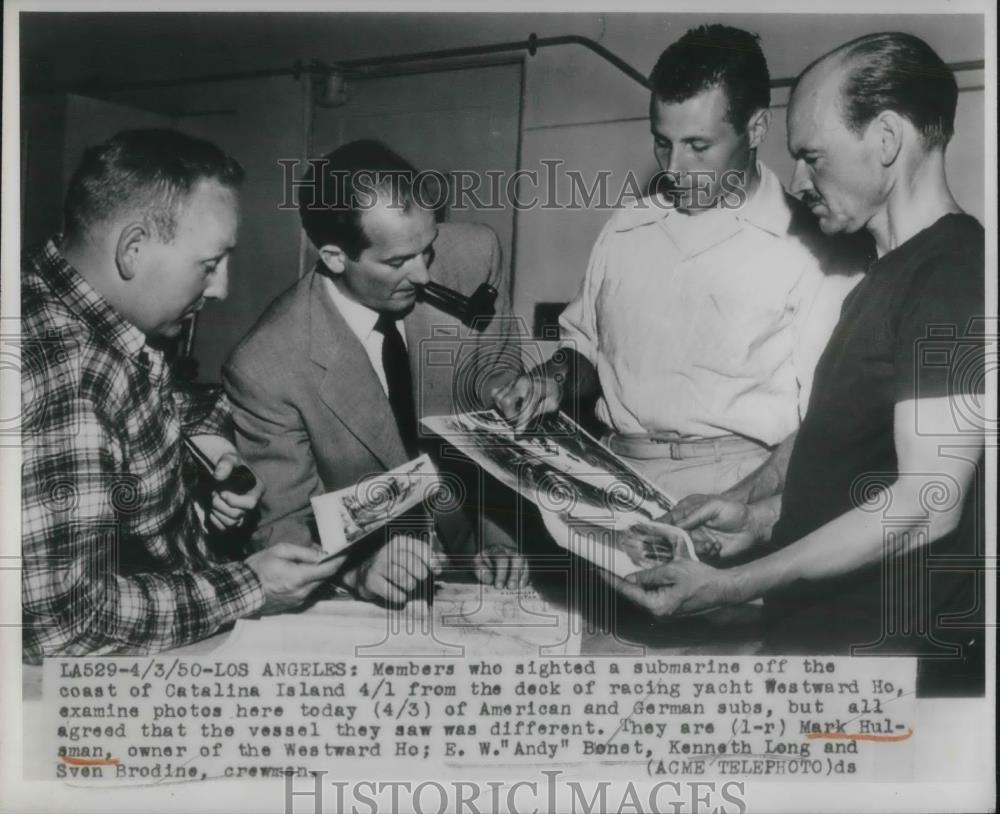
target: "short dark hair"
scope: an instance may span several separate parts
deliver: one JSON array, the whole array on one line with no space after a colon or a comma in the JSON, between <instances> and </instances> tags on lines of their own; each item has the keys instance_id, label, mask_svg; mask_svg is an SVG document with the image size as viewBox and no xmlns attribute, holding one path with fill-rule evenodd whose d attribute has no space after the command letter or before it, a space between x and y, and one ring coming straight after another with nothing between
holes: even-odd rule
<instances>
[{"instance_id":1,"label":"short dark hair","mask_svg":"<svg viewBox=\"0 0 1000 814\"><path fill-rule=\"evenodd\" d=\"M408 210L415 204L431 210L437 201L428 202L429 195L435 195L439 188L423 189L426 182L435 180L435 173L418 173L415 167L378 140L364 139L345 144L312 163L312 177L299 186L299 209L303 227L310 240L318 250L325 245L336 245L355 261L370 242L363 229L361 218L363 211L373 205L377 195L387 194L391 205Z\"/></svg>"},{"instance_id":2,"label":"short dark hair","mask_svg":"<svg viewBox=\"0 0 1000 814\"><path fill-rule=\"evenodd\" d=\"M123 211L136 211L152 223L162 241L171 241L174 235L178 208L199 180L210 179L235 189L244 181L244 171L239 163L212 143L174 130L150 128L121 131L107 141L86 149L69 183L64 206L64 232L69 241L81 240L92 227Z\"/></svg>"},{"instance_id":3,"label":"short dark hair","mask_svg":"<svg viewBox=\"0 0 1000 814\"><path fill-rule=\"evenodd\" d=\"M927 149L945 148L953 135L958 89L953 72L927 43L915 36L895 31L864 36L848 42L828 56L839 56L849 66L841 88L841 101L845 124L855 133L860 133L882 111L891 110L908 119L918 130Z\"/></svg>"},{"instance_id":4,"label":"short dark hair","mask_svg":"<svg viewBox=\"0 0 1000 814\"><path fill-rule=\"evenodd\" d=\"M770 78L766 60L760 47L758 36L743 30L714 23L692 29L663 51L650 75L649 82L654 97L663 102L682 102L716 86L724 89L728 100L727 118L738 132L743 133L754 111L770 107Z\"/></svg>"}]
</instances>

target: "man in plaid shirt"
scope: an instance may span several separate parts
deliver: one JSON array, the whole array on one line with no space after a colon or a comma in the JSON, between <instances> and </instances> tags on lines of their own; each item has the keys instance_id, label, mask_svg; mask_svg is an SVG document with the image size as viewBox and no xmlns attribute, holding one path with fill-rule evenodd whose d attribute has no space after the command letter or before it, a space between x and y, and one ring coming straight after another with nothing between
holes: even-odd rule
<instances>
[{"instance_id":1,"label":"man in plaid shirt","mask_svg":"<svg viewBox=\"0 0 1000 814\"><path fill-rule=\"evenodd\" d=\"M23 416L22 510L24 661L38 663L45 655L148 654L202 639L242 616L293 609L343 564L336 560L323 563L321 551L284 543L235 562L211 549L211 532L239 525L261 497L261 485L243 495L217 489L203 509L182 466L181 433L191 436L214 462L216 483L224 481L241 461L228 437L229 407L223 396L206 412L176 385L157 341L178 336L182 322L208 300L226 297L228 260L236 241L241 166L210 143L167 130L128 130L87 151L68 188L64 232L24 259L22 270Z\"/></svg>"}]
</instances>

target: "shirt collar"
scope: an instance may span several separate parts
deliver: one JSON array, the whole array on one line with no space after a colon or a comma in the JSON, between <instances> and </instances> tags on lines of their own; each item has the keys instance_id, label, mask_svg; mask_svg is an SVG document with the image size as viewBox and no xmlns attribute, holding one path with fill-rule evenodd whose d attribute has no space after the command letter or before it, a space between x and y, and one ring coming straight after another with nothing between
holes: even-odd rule
<instances>
[{"instance_id":1,"label":"shirt collar","mask_svg":"<svg viewBox=\"0 0 1000 814\"><path fill-rule=\"evenodd\" d=\"M760 180L758 187L754 194L735 215L738 220L742 220L777 236L782 236L787 233L792 217L792 211L780 182L775 174L759 160L756 165ZM645 197L617 213L614 228L616 232L626 232L639 227L657 223L673 215L678 216L671 205L660 194Z\"/></svg>"},{"instance_id":2,"label":"shirt collar","mask_svg":"<svg viewBox=\"0 0 1000 814\"><path fill-rule=\"evenodd\" d=\"M626 232L636 228L660 222L673 212L672 208L666 200L660 195L652 195L644 197L632 204L617 211L614 216L613 227L616 232Z\"/></svg>"},{"instance_id":3,"label":"shirt collar","mask_svg":"<svg viewBox=\"0 0 1000 814\"><path fill-rule=\"evenodd\" d=\"M776 175L761 162L757 162L757 172L761 180L754 194L736 214L738 218L779 237L787 234L792 218L793 213L785 192Z\"/></svg>"},{"instance_id":4,"label":"shirt collar","mask_svg":"<svg viewBox=\"0 0 1000 814\"><path fill-rule=\"evenodd\" d=\"M50 289L65 305L73 313L89 326L101 338L117 348L128 357L138 359L144 351L155 351L147 347L145 334L137 327L123 318L83 277L63 256L60 249L63 236L57 235L45 244L34 257L35 267Z\"/></svg>"},{"instance_id":5,"label":"shirt collar","mask_svg":"<svg viewBox=\"0 0 1000 814\"><path fill-rule=\"evenodd\" d=\"M374 329L379 316L378 312L354 300L343 293L328 274L321 273L323 283L332 301L352 331L362 343L366 343Z\"/></svg>"}]
</instances>

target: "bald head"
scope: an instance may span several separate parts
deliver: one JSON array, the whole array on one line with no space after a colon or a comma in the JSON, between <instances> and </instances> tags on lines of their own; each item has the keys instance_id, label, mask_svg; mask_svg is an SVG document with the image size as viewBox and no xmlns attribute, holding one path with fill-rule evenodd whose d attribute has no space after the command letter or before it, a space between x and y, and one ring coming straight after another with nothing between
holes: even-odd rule
<instances>
[{"instance_id":1,"label":"bald head","mask_svg":"<svg viewBox=\"0 0 1000 814\"><path fill-rule=\"evenodd\" d=\"M909 34L890 32L869 35L850 41L820 58L805 69L793 89L790 106L799 105L806 99L836 104L847 128L858 135L883 111L893 111L908 120L919 133L923 147L928 150L944 150L953 133L957 96L957 85L952 71L927 43Z\"/></svg>"},{"instance_id":2,"label":"bald head","mask_svg":"<svg viewBox=\"0 0 1000 814\"><path fill-rule=\"evenodd\" d=\"M788 147L796 163L789 191L801 196L818 220L824 233L854 232L864 228L887 235L886 224L891 201L897 213L915 205L914 200L950 201L944 169L944 150L952 134L957 95L956 83L950 70L924 41L902 33L873 34L850 42L815 61L798 78L788 106Z\"/></svg>"}]
</instances>

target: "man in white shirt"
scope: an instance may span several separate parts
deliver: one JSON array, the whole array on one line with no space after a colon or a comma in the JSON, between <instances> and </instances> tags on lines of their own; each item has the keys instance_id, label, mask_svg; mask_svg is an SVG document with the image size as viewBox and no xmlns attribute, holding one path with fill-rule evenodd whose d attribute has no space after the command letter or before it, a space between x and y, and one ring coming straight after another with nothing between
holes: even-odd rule
<instances>
[{"instance_id":1,"label":"man in white shirt","mask_svg":"<svg viewBox=\"0 0 1000 814\"><path fill-rule=\"evenodd\" d=\"M690 31L663 52L651 75L650 122L660 173L654 194L613 216L597 239L581 289L560 318L563 353L493 394L498 409L522 428L536 415L597 398L596 415L606 428L605 442L676 500L692 493L721 491L758 467L774 447L796 430L807 403L815 364L837 319L841 301L858 278L859 262L834 267L832 252L801 203L786 195L776 176L755 157L770 125L770 79L756 35L714 24Z\"/></svg>"},{"instance_id":2,"label":"man in white shirt","mask_svg":"<svg viewBox=\"0 0 1000 814\"><path fill-rule=\"evenodd\" d=\"M487 227L474 224L437 224L431 207L436 197L418 187L418 172L403 159L378 142L360 141L343 145L316 164L312 193L299 193L303 226L320 257L314 269L272 303L227 361L222 377L233 407L237 446L266 486L253 543L263 548L280 539L308 546L318 544L309 499L356 484L370 474L391 470L423 452L435 453L440 439L420 433L419 417L479 408L503 372L509 328L509 288L497 236ZM346 565L340 581L363 598L403 604L428 577L433 566L430 546L419 538L402 535ZM478 556L479 574L495 584L524 581L524 568L512 568L511 540L484 517L465 517L460 494L452 504L435 513L436 526L450 552ZM499 292L494 321L476 331L417 296L430 279L467 295L486 282Z\"/></svg>"}]
</instances>

